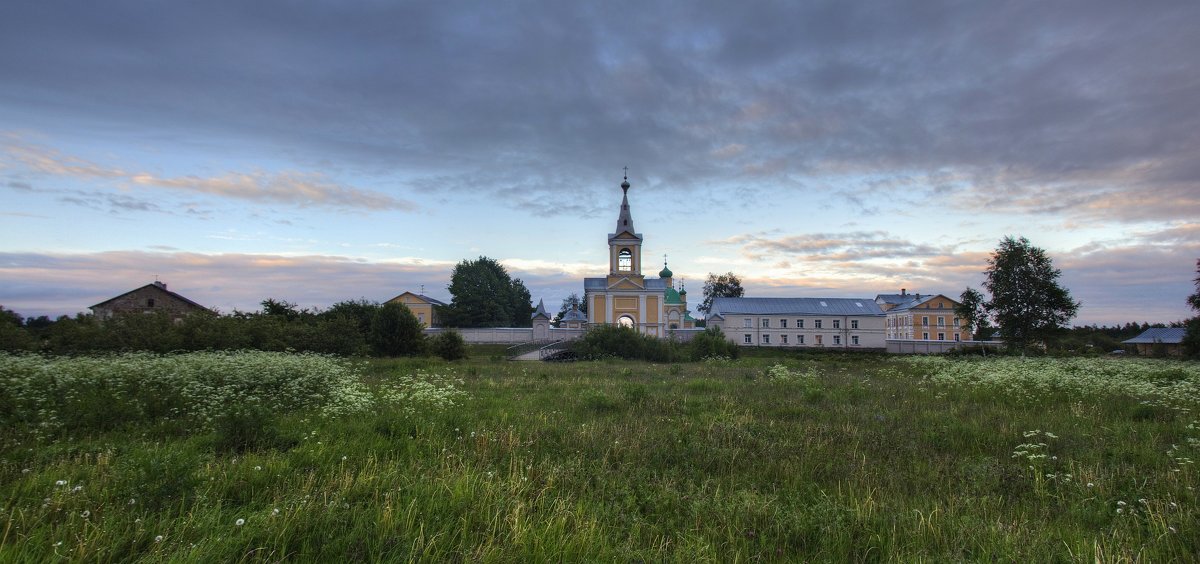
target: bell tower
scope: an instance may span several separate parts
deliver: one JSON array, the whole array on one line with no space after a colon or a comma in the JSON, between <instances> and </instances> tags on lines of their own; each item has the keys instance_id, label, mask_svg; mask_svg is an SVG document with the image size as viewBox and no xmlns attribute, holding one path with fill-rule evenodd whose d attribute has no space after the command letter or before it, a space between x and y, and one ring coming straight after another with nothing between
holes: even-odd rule
<instances>
[{"instance_id":1,"label":"bell tower","mask_svg":"<svg viewBox=\"0 0 1200 564\"><path fill-rule=\"evenodd\" d=\"M642 264L641 257L642 235L636 232L631 215L628 197L629 184L626 174L621 185L623 192L623 198L618 219L613 233L609 234L608 239L610 250L610 278L642 278L641 268Z\"/></svg>"}]
</instances>

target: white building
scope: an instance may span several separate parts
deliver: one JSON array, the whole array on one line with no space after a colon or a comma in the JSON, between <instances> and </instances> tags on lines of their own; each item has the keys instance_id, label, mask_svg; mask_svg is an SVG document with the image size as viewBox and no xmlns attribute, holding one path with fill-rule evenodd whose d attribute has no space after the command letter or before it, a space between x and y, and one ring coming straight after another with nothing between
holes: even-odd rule
<instances>
[{"instance_id":1,"label":"white building","mask_svg":"<svg viewBox=\"0 0 1200 564\"><path fill-rule=\"evenodd\" d=\"M719 327L730 341L743 346L800 347L863 349L885 349L885 313L874 300L863 298L715 298L707 318L708 327Z\"/></svg>"}]
</instances>

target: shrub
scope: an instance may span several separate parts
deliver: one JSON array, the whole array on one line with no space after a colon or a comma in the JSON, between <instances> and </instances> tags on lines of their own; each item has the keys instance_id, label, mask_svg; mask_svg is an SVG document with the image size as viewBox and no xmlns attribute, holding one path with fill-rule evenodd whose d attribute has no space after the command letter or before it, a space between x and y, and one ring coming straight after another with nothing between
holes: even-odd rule
<instances>
[{"instance_id":1,"label":"shrub","mask_svg":"<svg viewBox=\"0 0 1200 564\"><path fill-rule=\"evenodd\" d=\"M721 357L733 359L738 358L739 350L735 344L727 340L719 327L709 327L703 332L694 336L690 344L690 353L692 360L702 360L708 358L716 358Z\"/></svg>"},{"instance_id":2,"label":"shrub","mask_svg":"<svg viewBox=\"0 0 1200 564\"><path fill-rule=\"evenodd\" d=\"M681 358L680 345L675 341L660 339L642 334L631 328L614 325L601 325L592 328L580 339L572 343L572 349L579 358L594 360L614 357L659 362L670 362Z\"/></svg>"},{"instance_id":3,"label":"shrub","mask_svg":"<svg viewBox=\"0 0 1200 564\"><path fill-rule=\"evenodd\" d=\"M377 355L392 357L421 355L425 353L427 343L422 331L422 325L407 307L398 303L388 303L377 310L371 324L369 339L372 348Z\"/></svg>"},{"instance_id":4,"label":"shrub","mask_svg":"<svg viewBox=\"0 0 1200 564\"><path fill-rule=\"evenodd\" d=\"M465 342L462 336L459 332L451 330L445 330L430 340L430 346L434 354L446 360L451 361L463 359L467 358Z\"/></svg>"}]
</instances>

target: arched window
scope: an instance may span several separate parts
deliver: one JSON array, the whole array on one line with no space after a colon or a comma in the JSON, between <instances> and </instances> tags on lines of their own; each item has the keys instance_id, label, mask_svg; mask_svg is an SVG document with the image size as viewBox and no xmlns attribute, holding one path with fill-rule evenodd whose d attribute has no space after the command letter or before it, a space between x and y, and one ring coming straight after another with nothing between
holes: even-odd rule
<instances>
[{"instance_id":1,"label":"arched window","mask_svg":"<svg viewBox=\"0 0 1200 564\"><path fill-rule=\"evenodd\" d=\"M625 315L618 318L617 323L619 326L623 327L634 328L635 323L632 317L627 315Z\"/></svg>"},{"instance_id":2,"label":"arched window","mask_svg":"<svg viewBox=\"0 0 1200 564\"><path fill-rule=\"evenodd\" d=\"M632 252L627 248L623 248L618 255L618 271L628 272L632 271Z\"/></svg>"}]
</instances>

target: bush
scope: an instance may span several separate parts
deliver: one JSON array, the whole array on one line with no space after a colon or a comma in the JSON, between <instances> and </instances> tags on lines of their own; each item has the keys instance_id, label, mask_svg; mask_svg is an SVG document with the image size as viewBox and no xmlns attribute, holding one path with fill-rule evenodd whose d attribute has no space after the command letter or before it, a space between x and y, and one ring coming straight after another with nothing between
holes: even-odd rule
<instances>
[{"instance_id":1,"label":"bush","mask_svg":"<svg viewBox=\"0 0 1200 564\"><path fill-rule=\"evenodd\" d=\"M465 342L461 334L456 331L449 330L445 330L430 340L430 345L434 354L446 360L451 361L467 358Z\"/></svg>"},{"instance_id":2,"label":"bush","mask_svg":"<svg viewBox=\"0 0 1200 564\"><path fill-rule=\"evenodd\" d=\"M593 360L614 357L626 359L643 360L658 362L672 362L678 360L683 356L678 343L674 341L661 339L642 334L631 328L614 325L601 325L590 329L582 338L572 343L572 351L580 358Z\"/></svg>"},{"instance_id":3,"label":"bush","mask_svg":"<svg viewBox=\"0 0 1200 564\"><path fill-rule=\"evenodd\" d=\"M423 326L407 307L398 303L388 303L379 309L372 320L369 341L376 355L389 357L421 355L425 353L427 343L422 331Z\"/></svg>"},{"instance_id":4,"label":"bush","mask_svg":"<svg viewBox=\"0 0 1200 564\"><path fill-rule=\"evenodd\" d=\"M735 344L727 340L719 327L709 327L703 332L695 336L690 343L691 358L698 361L707 358L716 358L721 357L733 359L738 357L739 349Z\"/></svg>"}]
</instances>

